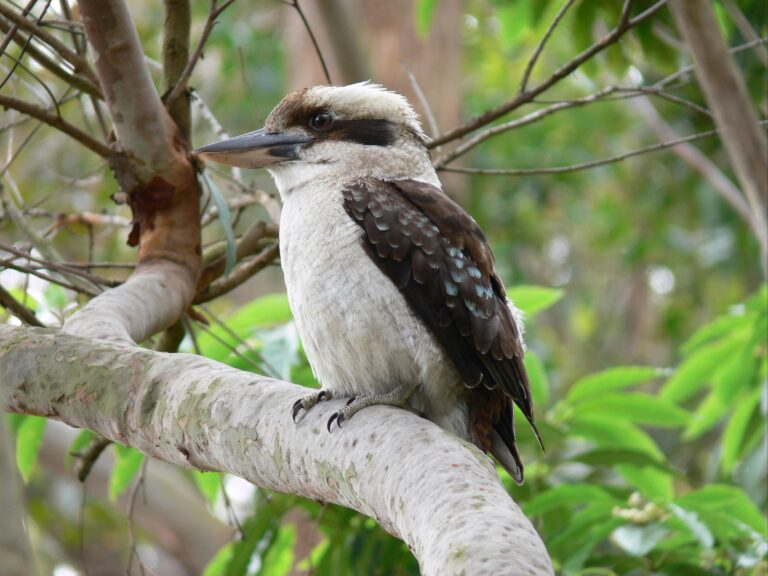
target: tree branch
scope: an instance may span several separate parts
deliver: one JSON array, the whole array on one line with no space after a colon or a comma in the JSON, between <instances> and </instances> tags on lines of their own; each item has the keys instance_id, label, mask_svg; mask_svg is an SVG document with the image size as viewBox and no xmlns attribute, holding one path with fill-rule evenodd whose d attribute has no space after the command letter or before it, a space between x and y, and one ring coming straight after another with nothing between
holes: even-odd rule
<instances>
[{"instance_id":1,"label":"tree branch","mask_svg":"<svg viewBox=\"0 0 768 576\"><path fill-rule=\"evenodd\" d=\"M672 147L684 143L716 135L720 132L716 129L697 133L642 148L606 158L592 161L565 166L540 168L504 169L491 169L456 167L441 167L441 171L471 174L502 175L530 175L553 174L577 171L592 168L617 162L633 157ZM765 125L767 121L763 121L759 125Z\"/></svg>"},{"instance_id":2,"label":"tree branch","mask_svg":"<svg viewBox=\"0 0 768 576\"><path fill-rule=\"evenodd\" d=\"M133 213L134 226L128 243L139 243L138 265L135 272L124 285L90 303L69 322L78 324L92 315L103 322L105 331L98 334L126 342L142 340L174 323L184 312L192 299L201 267L199 208L200 188L183 139L160 99L148 71L140 42L126 5L123 0L80 0L79 4L88 40L94 52L97 70L122 153L111 158L111 165L123 191L127 193ZM157 296L169 307L161 309L147 305L146 299Z\"/></svg>"},{"instance_id":3,"label":"tree branch","mask_svg":"<svg viewBox=\"0 0 768 576\"><path fill-rule=\"evenodd\" d=\"M8 96L0 95L0 107L7 109L10 108L39 120L59 130L82 144L87 148L102 157L107 158L112 154L112 150L105 144L97 140L90 135L64 120L63 118L50 112L45 108Z\"/></svg>"},{"instance_id":4,"label":"tree branch","mask_svg":"<svg viewBox=\"0 0 768 576\"><path fill-rule=\"evenodd\" d=\"M481 575L510 574L536 576L554 574L547 553L535 530L503 488L492 463L476 449L429 422L403 410L379 406L368 408L341 430L328 434L323 424L341 401L326 402L311 410L297 426L291 419L290 405L307 391L302 387L241 372L197 356L163 354L136 347L113 346L49 330L0 326L0 381L12 411L42 415L94 430L108 438L134 447L154 457L186 467L229 472L262 487L347 506L376 519L389 532L405 540L418 558L423 575L466 574Z\"/></svg>"},{"instance_id":5,"label":"tree branch","mask_svg":"<svg viewBox=\"0 0 768 576\"><path fill-rule=\"evenodd\" d=\"M429 143L428 147L432 148L459 138L491 122L529 102L577 69L582 64L606 48L615 43L629 30L642 22L654 14L666 4L666 0L660 0L639 15L632 18L627 17L632 1L628 0L624 5L619 23L615 28L600 40L557 70L545 80L530 90L520 93L513 99L474 118L463 125L445 134Z\"/></svg>"},{"instance_id":6,"label":"tree branch","mask_svg":"<svg viewBox=\"0 0 768 576\"><path fill-rule=\"evenodd\" d=\"M534 67L548 40L562 19L575 1L576 0L567 0L555 16L534 51L526 66L521 82L519 92L522 93L526 91L527 85Z\"/></svg>"},{"instance_id":7,"label":"tree branch","mask_svg":"<svg viewBox=\"0 0 768 576\"><path fill-rule=\"evenodd\" d=\"M26 17L0 2L0 15L13 22L21 28L33 36L37 37L51 48L53 52L57 53L73 67L75 72L82 74L93 83L97 83L96 75L87 61L67 46L55 36L47 31L34 21Z\"/></svg>"},{"instance_id":8,"label":"tree branch","mask_svg":"<svg viewBox=\"0 0 768 576\"><path fill-rule=\"evenodd\" d=\"M217 0L212 0L208 18L195 51L188 61L173 88L165 98L165 103L169 108L173 107L175 101L179 96L187 87L187 83L198 61L202 56L207 40L215 25L217 19L225 9L226 10L235 0L226 0L220 7Z\"/></svg>"},{"instance_id":9,"label":"tree branch","mask_svg":"<svg viewBox=\"0 0 768 576\"><path fill-rule=\"evenodd\" d=\"M694 70L707 102L714 115L715 122L720 130L721 138L750 207L755 224L752 228L757 232L764 272L768 273L768 222L766 218L766 208L768 204L768 146L764 132L758 128L757 115L750 99L745 82L736 65L720 32L714 10L709 3L691 3L684 0L674 0L669 4L677 26L681 32L691 52L694 62Z\"/></svg>"}]
</instances>

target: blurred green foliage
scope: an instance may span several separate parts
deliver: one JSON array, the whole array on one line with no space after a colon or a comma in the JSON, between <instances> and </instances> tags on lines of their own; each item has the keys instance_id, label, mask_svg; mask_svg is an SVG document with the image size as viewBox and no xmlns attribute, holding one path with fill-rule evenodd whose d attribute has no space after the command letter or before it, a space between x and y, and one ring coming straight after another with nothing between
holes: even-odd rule
<instances>
[{"instance_id":1,"label":"blurred green foliage","mask_svg":"<svg viewBox=\"0 0 768 576\"><path fill-rule=\"evenodd\" d=\"M540 530L560 575L741 575L766 573L766 434L768 359L768 295L755 242L749 230L706 180L669 150L590 170L512 178L467 176L465 205L488 234L511 298L528 313L526 366L531 378L537 418L548 451L541 453L532 434L521 425L520 444L527 471L526 485L517 487L499 470L510 492ZM257 489L242 525L242 538L228 544L210 563L205 575L287 574L293 567L317 575L418 573L417 563L405 545L385 533L373 520L342 508ZM287 59L275 2L236 3L220 19L192 82L199 96L229 130L255 129L284 93ZM552 115L480 145L458 163L485 168L565 166L610 156L657 142L645 117L624 100L612 100ZM563 2L552 0L467 0L462 31L465 117L473 116L508 100L517 91L527 61ZM198 327L183 348L234 366L317 387L298 340L284 293L250 297L274 291L274 284L256 282L250 289L209 305L224 321ZM64 137L51 133L44 139L37 138L11 169L28 205L60 211L128 212L109 203L116 186L106 167L75 151ZM668 13L663 10L522 111L540 109L547 101L585 96L606 85L636 83L649 86L687 64ZM584 0L576 2L548 43L529 81L535 84L592 43L618 19L621 2ZM95 242L84 227L70 226L51 234L59 250L74 261L91 249L94 261L131 261L133 253L124 246L125 230L97 230ZM53 325L81 303L67 290L33 283L11 285L10 291ZM46 481L35 465L46 421L38 418L13 416L19 466L30 487L40 489ZM39 494L29 504L33 521L71 551L77 547L77 530L72 520L49 506ZM711 129L711 117L668 101L653 99L653 104L670 127L681 135ZM113 498L135 481L143 456L118 446L109 489ZM762 117L766 117L765 68L749 49L736 56ZM161 21L156 5L133 11L148 57L159 60ZM125 540L123 513L94 503L91 521L112 540ZM221 505L226 478L216 473L189 473L212 510ZM419 35L430 35L442 3L435 0L416 0L412 17ZM764 2L743 0L735 3L763 38L768 34ZM735 182L719 140L698 140L695 145ZM720 2L715 2L723 32L733 47L748 41ZM695 82L686 80L674 89L674 95L705 105ZM195 142L212 141L213 131L196 114ZM194 2L195 32L201 28L209 6ZM253 207L235 224L235 232L262 213ZM311 547L303 546L299 522L312 527ZM3 219L0 234L18 240L18 232ZM220 230L206 230L206 242L220 241ZM642 0L632 9L635 15L653 3ZM72 451L80 450L91 438L84 434ZM263 175L251 175L266 187Z\"/></svg>"}]
</instances>

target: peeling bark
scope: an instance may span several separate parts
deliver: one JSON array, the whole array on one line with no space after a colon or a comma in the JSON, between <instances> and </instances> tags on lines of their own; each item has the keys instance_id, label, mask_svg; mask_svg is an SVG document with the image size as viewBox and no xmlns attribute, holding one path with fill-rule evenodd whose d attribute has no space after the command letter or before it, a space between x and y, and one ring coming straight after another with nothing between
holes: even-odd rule
<instances>
[{"instance_id":1,"label":"peeling bark","mask_svg":"<svg viewBox=\"0 0 768 576\"><path fill-rule=\"evenodd\" d=\"M489 459L474 448L428 421L402 410L382 406L370 407L333 434L325 431L325 422L342 401L319 404L296 425L291 419L291 404L307 391L303 387L242 372L197 356L161 353L81 338L59 331L22 327L0 326L0 382L12 411L58 419L75 426L85 427L165 461L202 470L218 470L237 475L259 486L350 507L376 519L387 531L405 540L418 559L424 575L473 574L509 574L537 576L554 574L547 553L535 530L503 488Z\"/></svg>"}]
</instances>

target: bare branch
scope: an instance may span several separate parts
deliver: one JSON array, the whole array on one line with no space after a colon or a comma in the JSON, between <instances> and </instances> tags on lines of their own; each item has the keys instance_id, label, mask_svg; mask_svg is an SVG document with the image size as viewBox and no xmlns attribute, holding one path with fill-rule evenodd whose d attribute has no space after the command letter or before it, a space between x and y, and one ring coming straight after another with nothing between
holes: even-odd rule
<instances>
[{"instance_id":1,"label":"bare branch","mask_svg":"<svg viewBox=\"0 0 768 576\"><path fill-rule=\"evenodd\" d=\"M164 0L166 19L164 27L162 55L163 53L164 92L171 91L179 82L189 60L189 52L191 21L191 11L190 0ZM189 141L191 129L190 102L187 96L175 99L167 105L168 110L185 139Z\"/></svg>"},{"instance_id":2,"label":"bare branch","mask_svg":"<svg viewBox=\"0 0 768 576\"><path fill-rule=\"evenodd\" d=\"M82 144L87 148L102 157L107 158L113 154L112 150L105 144L97 140L88 134L66 121L61 117L51 113L45 108L8 96L0 95L0 106L4 108L10 108L37 119L61 131Z\"/></svg>"},{"instance_id":3,"label":"bare branch","mask_svg":"<svg viewBox=\"0 0 768 576\"><path fill-rule=\"evenodd\" d=\"M119 346L35 328L0 326L0 386L5 390L10 411L38 414L90 429L154 457L186 467L231 473L262 487L347 506L376 519L388 532L403 539L414 553L425 576L455 574L543 576L554 574L541 538L504 489L490 460L476 449L432 423L403 410L384 406L372 406L342 429L328 435L323 428L331 412L343 404L333 400L315 407L296 425L291 421L290 404L306 393L306 388L239 371L197 356L159 353L138 347Z\"/></svg>"},{"instance_id":4,"label":"bare branch","mask_svg":"<svg viewBox=\"0 0 768 576\"><path fill-rule=\"evenodd\" d=\"M75 72L82 74L90 81L94 84L98 83L95 73L87 61L53 35L40 26L34 21L17 12L5 4L0 3L0 15L13 22L30 34L38 38L73 66Z\"/></svg>"},{"instance_id":5,"label":"bare branch","mask_svg":"<svg viewBox=\"0 0 768 576\"><path fill-rule=\"evenodd\" d=\"M660 80L654 84L654 88L664 88L680 79L680 78L689 74L694 70L694 65L689 65L682 68L676 72ZM728 52L731 54L737 54L760 45L765 45L768 41L768 37L763 37L729 49Z\"/></svg>"},{"instance_id":6,"label":"bare branch","mask_svg":"<svg viewBox=\"0 0 768 576\"><path fill-rule=\"evenodd\" d=\"M323 69L324 74L329 85L333 84L330 74L321 50L320 49L313 31L307 20L305 15L299 3L299 0L283 0L283 3L293 7L296 11L301 19L304 26L310 38Z\"/></svg>"},{"instance_id":7,"label":"bare branch","mask_svg":"<svg viewBox=\"0 0 768 576\"><path fill-rule=\"evenodd\" d=\"M723 4L729 14L744 38L749 41L759 40L760 38L752 24L740 9L734 0L724 0ZM763 44L756 44L754 52L764 67L768 67L768 51Z\"/></svg>"},{"instance_id":8,"label":"bare branch","mask_svg":"<svg viewBox=\"0 0 768 576\"><path fill-rule=\"evenodd\" d=\"M71 86L95 98L101 99L103 96L98 85L83 76L70 72L61 66L43 51L36 47L34 43L28 43L29 37L17 32L13 37L13 41L22 46L26 45L26 51L34 60L53 74ZM9 32L15 24L10 24L6 21L0 18L0 31Z\"/></svg>"},{"instance_id":9,"label":"bare branch","mask_svg":"<svg viewBox=\"0 0 768 576\"><path fill-rule=\"evenodd\" d=\"M708 3L693 5L684 0L672 0L670 7L677 26L684 38L694 60L696 76L719 129L722 141L751 209L761 253L761 261L764 273L768 274L768 224L766 213L768 202L768 144L765 134L757 125L757 113L752 105L746 84L735 63L721 34L713 7Z\"/></svg>"},{"instance_id":10,"label":"bare branch","mask_svg":"<svg viewBox=\"0 0 768 576\"><path fill-rule=\"evenodd\" d=\"M682 144L671 149L685 161L704 176L713 187L723 198L744 220L750 227L754 224L749 206L738 188L709 158L693 145L689 144ZM647 98L632 100L633 107L641 113L648 126L662 139L668 141L679 137L674 130L664 120Z\"/></svg>"},{"instance_id":11,"label":"bare branch","mask_svg":"<svg viewBox=\"0 0 768 576\"><path fill-rule=\"evenodd\" d=\"M404 68L408 77L412 88L417 97L426 116L427 122L430 129L430 137L434 139L439 137L440 132L436 118L430 105L415 76L410 69L404 66Z\"/></svg>"},{"instance_id":12,"label":"bare branch","mask_svg":"<svg viewBox=\"0 0 768 576\"><path fill-rule=\"evenodd\" d=\"M720 131L716 129L697 133L628 152L603 159L565 166L542 168L502 169L490 169L455 167L442 167L441 171L471 174L502 175L530 175L553 174L572 172L596 167L618 162L633 157L661 150L685 143L716 135ZM760 124L765 126L768 122L763 120Z\"/></svg>"},{"instance_id":13,"label":"bare branch","mask_svg":"<svg viewBox=\"0 0 768 576\"><path fill-rule=\"evenodd\" d=\"M525 69L521 82L519 92L523 94L526 90L529 79L534 67L548 40L562 19L575 1L576 0L567 0L553 19L539 43L536 47Z\"/></svg>"},{"instance_id":14,"label":"bare branch","mask_svg":"<svg viewBox=\"0 0 768 576\"><path fill-rule=\"evenodd\" d=\"M649 18L666 4L666 0L660 0L643 12L633 18L625 18L630 2L626 2L618 25L607 35L557 70L545 80L533 88L518 94L515 98L472 119L429 143L428 147L432 148L459 138L491 122L529 102L577 69L582 64L603 50L615 43L629 30Z\"/></svg>"},{"instance_id":15,"label":"bare branch","mask_svg":"<svg viewBox=\"0 0 768 576\"><path fill-rule=\"evenodd\" d=\"M442 169L453 160L463 155L484 141L494 136L532 123L561 110L582 106L596 101L618 90L614 85L593 94L582 98L558 102L545 108L538 110L520 118L489 128L475 135L447 154L437 159L434 163L435 169Z\"/></svg>"},{"instance_id":16,"label":"bare branch","mask_svg":"<svg viewBox=\"0 0 768 576\"><path fill-rule=\"evenodd\" d=\"M279 255L279 245L275 243L254 257L245 261L234 268L230 274L226 277L213 282L206 288L198 293L194 303L198 304L207 302L216 298L232 290L275 261Z\"/></svg>"},{"instance_id":17,"label":"bare branch","mask_svg":"<svg viewBox=\"0 0 768 576\"><path fill-rule=\"evenodd\" d=\"M191 56L173 88L164 99L166 106L171 108L178 97L187 88L187 83L198 61L202 56L209 36L215 25L217 19L235 0L227 0L219 6L217 0L212 0L209 14L202 33L195 51Z\"/></svg>"},{"instance_id":18,"label":"bare branch","mask_svg":"<svg viewBox=\"0 0 768 576\"><path fill-rule=\"evenodd\" d=\"M0 285L0 305L25 324L40 327L44 327L44 324L39 320L38 320L33 311L19 301L11 294Z\"/></svg>"}]
</instances>

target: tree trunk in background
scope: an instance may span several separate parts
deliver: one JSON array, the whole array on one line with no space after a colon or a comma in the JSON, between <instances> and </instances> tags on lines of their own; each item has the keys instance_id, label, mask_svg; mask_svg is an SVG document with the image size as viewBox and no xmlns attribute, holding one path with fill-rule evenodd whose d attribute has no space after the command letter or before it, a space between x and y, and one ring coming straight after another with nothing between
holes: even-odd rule
<instances>
[{"instance_id":1,"label":"tree trunk in background","mask_svg":"<svg viewBox=\"0 0 768 576\"><path fill-rule=\"evenodd\" d=\"M415 0L319 0L303 3L302 7L316 37L327 64L334 84L341 85L370 79L405 95L420 115L426 133L432 136L425 110L408 77L408 70L413 73L430 106L440 130L445 131L459 125L462 115L462 45L460 40L463 22L463 1L438 3L427 38L420 38L415 31ZM289 91L327 82L310 38L294 8L286 7L287 82ZM452 197L463 200L464 179L457 174L442 174L441 178Z\"/></svg>"}]
</instances>

